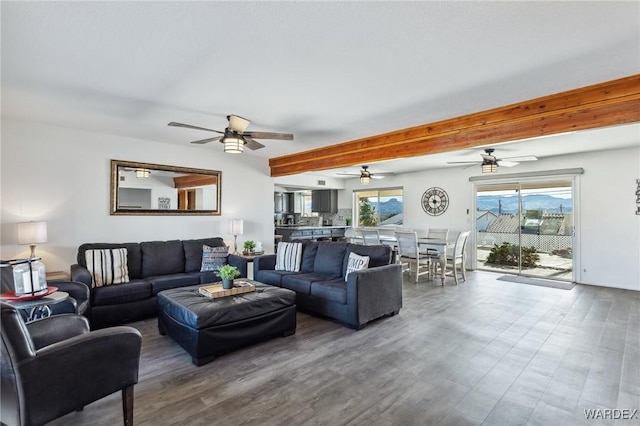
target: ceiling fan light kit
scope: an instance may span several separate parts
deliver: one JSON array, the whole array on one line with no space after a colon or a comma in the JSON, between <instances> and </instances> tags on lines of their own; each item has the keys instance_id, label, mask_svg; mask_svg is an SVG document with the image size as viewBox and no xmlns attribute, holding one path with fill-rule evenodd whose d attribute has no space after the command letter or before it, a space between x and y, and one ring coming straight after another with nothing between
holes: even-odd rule
<instances>
[{"instance_id":1,"label":"ceiling fan light kit","mask_svg":"<svg viewBox=\"0 0 640 426\"><path fill-rule=\"evenodd\" d=\"M224 153L237 154L244 152L244 141L237 137L225 137L221 140L224 146Z\"/></svg>"},{"instance_id":2,"label":"ceiling fan light kit","mask_svg":"<svg viewBox=\"0 0 640 426\"><path fill-rule=\"evenodd\" d=\"M139 168L135 170L135 173L137 178L142 178L146 179L150 177L150 170L145 168Z\"/></svg>"},{"instance_id":3,"label":"ceiling fan light kit","mask_svg":"<svg viewBox=\"0 0 640 426\"><path fill-rule=\"evenodd\" d=\"M483 163L481 166L482 173L493 173L497 172L497 164L495 163L486 162L488 163Z\"/></svg>"}]
</instances>

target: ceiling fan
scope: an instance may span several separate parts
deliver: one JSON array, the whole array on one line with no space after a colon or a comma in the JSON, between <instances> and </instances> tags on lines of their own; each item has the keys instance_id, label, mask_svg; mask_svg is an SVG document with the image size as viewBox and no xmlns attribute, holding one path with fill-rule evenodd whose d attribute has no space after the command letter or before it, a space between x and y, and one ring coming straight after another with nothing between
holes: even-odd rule
<instances>
[{"instance_id":1,"label":"ceiling fan","mask_svg":"<svg viewBox=\"0 0 640 426\"><path fill-rule=\"evenodd\" d=\"M381 179L387 176L391 176L395 174L391 172L385 173L372 173L367 170L369 166L363 165L361 170L359 174L357 173L337 173L338 175L345 176L359 176L361 184L368 184L372 178L375 179Z\"/></svg>"},{"instance_id":2,"label":"ceiling fan","mask_svg":"<svg viewBox=\"0 0 640 426\"><path fill-rule=\"evenodd\" d=\"M485 149L485 154L480 154L482 158L482 161L449 162L446 164L480 164L483 173L493 173L497 171L498 165L506 167L512 167L517 165L521 162L532 161L536 161L537 157L532 155L526 156L521 156L498 158L493 155L494 149Z\"/></svg>"},{"instance_id":3,"label":"ceiling fan","mask_svg":"<svg viewBox=\"0 0 640 426\"><path fill-rule=\"evenodd\" d=\"M293 134L285 133L280 133L245 131L251 121L233 114L226 116L229 124L224 131L215 130L181 123L173 122L168 123L169 126L180 127L213 132L223 135L190 142L196 144L204 144L219 140L224 146L224 152L231 153L240 153L244 151L245 144L249 149L254 150L260 149L265 146L254 139L293 140Z\"/></svg>"}]
</instances>

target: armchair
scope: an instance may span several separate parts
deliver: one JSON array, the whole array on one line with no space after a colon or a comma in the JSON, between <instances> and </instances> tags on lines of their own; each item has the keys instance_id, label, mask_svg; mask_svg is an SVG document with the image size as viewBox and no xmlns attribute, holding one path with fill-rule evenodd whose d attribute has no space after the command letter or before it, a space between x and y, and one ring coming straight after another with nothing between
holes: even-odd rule
<instances>
[{"instance_id":1,"label":"armchair","mask_svg":"<svg viewBox=\"0 0 640 426\"><path fill-rule=\"evenodd\" d=\"M0 324L2 343L0 350L1 376L1 422L9 426L18 425L41 425L76 410L81 410L85 405L121 390L125 425L133 425L133 386L137 383L142 335L133 327L113 327L91 332L87 319L81 316L65 314L54 316L26 324L16 309L9 305L0 302Z\"/></svg>"}]
</instances>

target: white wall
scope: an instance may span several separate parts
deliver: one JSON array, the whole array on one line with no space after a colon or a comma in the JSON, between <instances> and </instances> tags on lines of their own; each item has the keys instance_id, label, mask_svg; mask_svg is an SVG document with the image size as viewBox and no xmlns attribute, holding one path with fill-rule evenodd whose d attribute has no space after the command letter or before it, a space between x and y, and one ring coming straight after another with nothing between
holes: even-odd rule
<instances>
[{"instance_id":1,"label":"white wall","mask_svg":"<svg viewBox=\"0 0 640 426\"><path fill-rule=\"evenodd\" d=\"M640 177L640 141L637 148L598 152L560 157L521 164L515 168L500 168L498 174L503 174L571 168L584 168L584 174L579 178L576 210L580 211L581 225L576 230L578 236L574 254L581 270L577 271L577 281L584 284L640 290L640 216L634 214L635 208L636 179ZM446 228L456 231L471 229L474 207L473 186L468 177L481 175L478 168L441 169L397 175L373 182L365 188L404 187L404 226L413 229ZM450 196L450 206L443 215L435 217L427 215L421 207L421 198L425 190L433 186L442 187ZM357 179L347 181L345 191L341 191L340 205L350 198L353 190L364 189Z\"/></svg>"},{"instance_id":2,"label":"white wall","mask_svg":"<svg viewBox=\"0 0 640 426\"><path fill-rule=\"evenodd\" d=\"M49 243L38 245L37 252L50 270L67 270L75 260L78 245L85 242L114 242L177 239L221 236L232 246L233 238L228 231L231 218L244 218L244 235L238 238L240 247L245 238L261 241L266 251L273 250L273 178L269 177L267 161L246 155L234 156L224 154L215 147L201 147L160 144L148 141L53 127L37 124L3 120L1 148L1 237L0 258L5 259L28 256L28 247L17 245L16 222L30 220L47 220ZM513 169L501 168L498 174L581 167L586 171L580 178L577 196L581 218L575 255L580 266L578 279L581 283L640 290L640 216L635 215L635 179L640 178L640 140L636 148L561 157L522 164ZM110 159L114 159L222 170L222 216L109 216ZM414 228L445 227L455 231L472 228L473 193L469 177L481 175L476 168L433 170L393 176L372 183L371 188L403 186L405 198L405 226ZM420 202L423 192L431 186L443 187L451 198L450 206L442 216L432 217L423 212ZM348 207L353 189L362 188L357 178L346 182L344 191L340 191L339 207Z\"/></svg>"},{"instance_id":3,"label":"white wall","mask_svg":"<svg viewBox=\"0 0 640 426\"><path fill-rule=\"evenodd\" d=\"M230 219L244 218L244 235L237 237L240 248L245 239L260 240L267 251L273 250L273 179L269 177L268 160L244 155L234 156L222 153L220 146L197 147L192 145L159 144L149 141L61 128L38 124L3 119L1 147L1 213L0 258L7 259L29 256L29 246L17 245L16 222L32 220L45 220L48 224L48 243L37 245L36 253L42 257L48 271L60 270L68 271L71 264L75 263L78 245L88 242L134 242L154 240L183 239L220 236L232 247L234 238L230 233ZM109 214L110 159L146 162L168 165L220 170L222 174L221 185L221 216L113 216Z\"/></svg>"}]
</instances>

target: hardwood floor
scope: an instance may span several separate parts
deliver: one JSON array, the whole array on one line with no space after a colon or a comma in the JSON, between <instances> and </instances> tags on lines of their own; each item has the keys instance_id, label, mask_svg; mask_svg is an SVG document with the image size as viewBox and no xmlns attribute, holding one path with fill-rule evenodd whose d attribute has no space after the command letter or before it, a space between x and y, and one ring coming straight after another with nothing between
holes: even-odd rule
<instances>
[{"instance_id":1,"label":"hardwood floor","mask_svg":"<svg viewBox=\"0 0 640 426\"><path fill-rule=\"evenodd\" d=\"M612 413L632 415L640 406L640 292L578 285L570 291L495 280L500 275L478 271L468 273L468 280L457 286L448 278L445 288L433 281L410 282L404 277L404 306L399 315L377 321L357 332L325 319L298 313L298 327L295 336L278 338L227 354L204 366L195 368L189 356L172 339L158 334L155 319L131 324L144 334L139 382L135 389L135 424L140 425L549 425L614 424L614 420L586 420L584 409L606 409L631 410ZM119 392L55 421L51 425L108 425L123 424ZM617 421L624 425L640 424L639 413L634 419Z\"/></svg>"}]
</instances>

